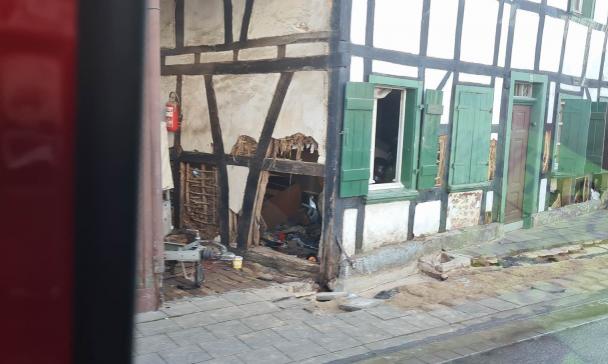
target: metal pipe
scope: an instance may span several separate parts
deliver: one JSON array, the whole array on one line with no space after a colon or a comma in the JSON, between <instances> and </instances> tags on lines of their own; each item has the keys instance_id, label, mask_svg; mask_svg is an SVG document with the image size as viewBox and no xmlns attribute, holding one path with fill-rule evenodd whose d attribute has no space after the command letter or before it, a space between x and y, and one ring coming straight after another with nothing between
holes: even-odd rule
<instances>
[{"instance_id":1,"label":"metal pipe","mask_svg":"<svg viewBox=\"0 0 608 364\"><path fill-rule=\"evenodd\" d=\"M137 295L137 312L143 312L157 309L161 303L160 290L164 261L162 257L163 249L162 214L162 200L160 138L160 126L162 113L159 96L160 84L160 5L159 0L146 0L146 13L144 63L143 104L142 129L139 180L138 217L138 235Z\"/></svg>"}]
</instances>

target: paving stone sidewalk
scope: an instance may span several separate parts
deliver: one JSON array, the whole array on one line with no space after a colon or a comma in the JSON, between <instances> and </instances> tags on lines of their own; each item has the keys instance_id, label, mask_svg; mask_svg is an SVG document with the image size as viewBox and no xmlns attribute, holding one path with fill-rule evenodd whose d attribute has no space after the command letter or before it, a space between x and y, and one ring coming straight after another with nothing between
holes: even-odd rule
<instances>
[{"instance_id":1,"label":"paving stone sidewalk","mask_svg":"<svg viewBox=\"0 0 608 364\"><path fill-rule=\"evenodd\" d=\"M547 249L578 243L608 239L608 210L604 209L600 209L593 212L564 221L557 222L528 229L523 229L507 232L504 238L483 244L453 251L456 253L472 256L500 257L528 251Z\"/></svg>"},{"instance_id":2,"label":"paving stone sidewalk","mask_svg":"<svg viewBox=\"0 0 608 364\"><path fill-rule=\"evenodd\" d=\"M385 304L368 309L346 313L317 313L312 310L312 296L297 298L288 286L273 286L268 288L229 292L221 295L196 298L169 303L160 311L137 315L135 335L135 364L210 363L322 363L343 360L347 362L367 355L442 335L450 335L473 326L532 314L541 307L572 304L595 292L608 289L608 269L601 269L584 275L568 276L558 280L531 284L518 290L474 301L459 301L449 305L429 305L419 309L401 309ZM483 348L462 346L461 352L478 351ZM430 362L438 358L415 359ZM456 349L451 354L461 355Z\"/></svg>"}]
</instances>

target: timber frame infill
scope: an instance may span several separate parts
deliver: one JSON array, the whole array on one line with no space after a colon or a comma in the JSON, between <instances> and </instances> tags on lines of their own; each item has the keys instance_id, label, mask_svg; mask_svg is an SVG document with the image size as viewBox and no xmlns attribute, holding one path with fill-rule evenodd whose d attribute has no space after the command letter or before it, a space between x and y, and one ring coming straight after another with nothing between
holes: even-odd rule
<instances>
[{"instance_id":1,"label":"timber frame infill","mask_svg":"<svg viewBox=\"0 0 608 364\"><path fill-rule=\"evenodd\" d=\"M183 75L204 75L213 143L213 154L183 150L179 130L176 134L171 152L176 190L174 195L179 196L179 166L181 162L213 164L218 167L218 182L221 186L219 210L221 239L228 242L228 186L226 165L248 166L249 170L241 218L237 230L237 244L239 249L245 249L249 236L255 197L261 172L268 171L324 177L324 216L319 256L321 269L319 281L325 283L337 276L338 265L342 250L336 232L335 220L340 217L334 211L337 201L336 187L338 175L339 139L342 117L343 86L348 79L348 58L343 46L348 38L348 24L342 19L350 13L350 1L333 1L331 10L330 31L270 37L250 40L247 36L254 0L246 0L246 4L240 36L235 40L227 31L224 43L210 46L184 46L184 0L176 0L175 17L176 48L161 50L161 75L166 76L176 76L176 91L181 100ZM325 150L326 154L325 165L317 163L267 158L263 152L267 148L292 77L295 71L327 70L329 78L328 117ZM222 136L213 81L215 74L281 73L281 77L276 87L260 136L256 156L249 157L226 154L223 149ZM329 44L329 54L307 57L285 57L285 47L290 44L324 42ZM238 61L238 52L243 49L275 45L279 51L276 59L244 61ZM200 52L215 52L233 51L233 61L201 63ZM194 54L194 64L165 65L166 56ZM233 19L231 11L225 11L225 25L228 30ZM176 203L175 216L179 216L180 203ZM231 6L229 1L224 1L224 6Z\"/></svg>"}]
</instances>

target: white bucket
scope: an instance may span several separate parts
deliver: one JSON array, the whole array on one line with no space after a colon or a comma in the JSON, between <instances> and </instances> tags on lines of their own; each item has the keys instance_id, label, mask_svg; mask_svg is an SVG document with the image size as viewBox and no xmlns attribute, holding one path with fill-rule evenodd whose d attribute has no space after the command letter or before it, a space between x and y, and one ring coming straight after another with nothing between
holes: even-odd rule
<instances>
[{"instance_id":1,"label":"white bucket","mask_svg":"<svg viewBox=\"0 0 608 364\"><path fill-rule=\"evenodd\" d=\"M236 269L241 269L242 267L243 257L241 256L235 256L232 262L233 264L233 268Z\"/></svg>"}]
</instances>

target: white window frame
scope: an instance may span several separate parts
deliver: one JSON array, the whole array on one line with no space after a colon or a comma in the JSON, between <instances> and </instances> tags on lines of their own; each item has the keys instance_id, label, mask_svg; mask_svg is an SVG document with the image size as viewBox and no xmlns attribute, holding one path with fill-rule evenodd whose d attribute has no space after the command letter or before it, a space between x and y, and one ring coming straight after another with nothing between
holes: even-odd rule
<instances>
[{"instance_id":1,"label":"white window frame","mask_svg":"<svg viewBox=\"0 0 608 364\"><path fill-rule=\"evenodd\" d=\"M397 152L397 157L395 169L395 180L390 183L386 183L376 184L373 178L374 174L375 146L376 129L377 109L377 99L374 99L372 126L371 131L372 133L371 138L370 161L370 171L369 190L379 190L388 189L403 188L403 184L401 182L401 175L403 151L403 145L405 114L406 90L405 88L387 87L384 86L380 87L375 87L375 89L386 89L397 90L401 92L400 110L399 117L399 124Z\"/></svg>"},{"instance_id":2,"label":"white window frame","mask_svg":"<svg viewBox=\"0 0 608 364\"><path fill-rule=\"evenodd\" d=\"M573 4L572 7L572 11L578 14L582 14L583 8L583 1L585 0L571 0Z\"/></svg>"}]
</instances>

